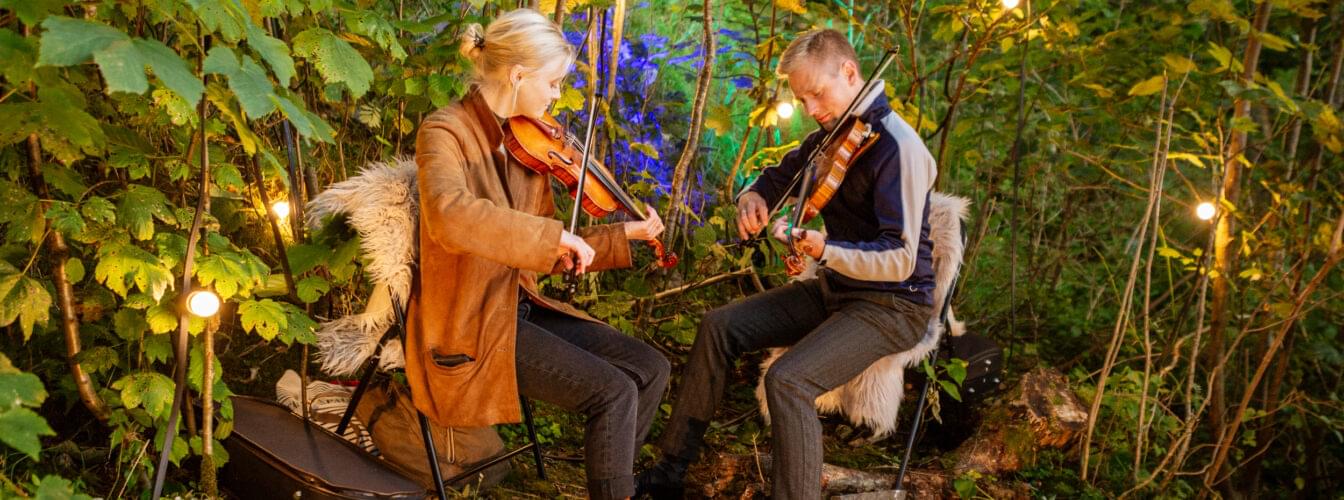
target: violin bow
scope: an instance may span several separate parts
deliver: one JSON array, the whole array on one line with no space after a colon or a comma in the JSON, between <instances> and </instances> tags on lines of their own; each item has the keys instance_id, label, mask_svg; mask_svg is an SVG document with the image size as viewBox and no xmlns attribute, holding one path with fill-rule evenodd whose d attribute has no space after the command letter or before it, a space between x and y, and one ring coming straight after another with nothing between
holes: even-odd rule
<instances>
[{"instance_id":1,"label":"violin bow","mask_svg":"<svg viewBox=\"0 0 1344 500\"><path fill-rule=\"evenodd\" d=\"M569 233L577 234L579 216L582 209L582 197L586 183L591 155L587 153L592 144L595 134L595 121L598 109L598 103L602 98L602 87L595 82L588 82L595 87L589 99L588 106L589 113L587 118L582 151L581 165L574 197L574 205L572 209L569 225ZM566 288L566 292L571 298L577 293L577 277L574 271L577 267L577 261L574 267L569 270ZM598 23L598 44L605 35L605 25L606 9L595 12L594 20ZM601 50L588 52L590 64L598 64ZM595 65L593 74L601 77Z\"/></svg>"}]
</instances>

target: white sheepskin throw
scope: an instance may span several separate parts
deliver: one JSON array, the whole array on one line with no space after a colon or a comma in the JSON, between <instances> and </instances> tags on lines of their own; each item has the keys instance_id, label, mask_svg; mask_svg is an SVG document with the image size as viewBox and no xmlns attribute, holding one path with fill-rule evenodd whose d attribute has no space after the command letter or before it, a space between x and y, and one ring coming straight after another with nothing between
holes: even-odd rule
<instances>
[{"instance_id":1,"label":"white sheepskin throw","mask_svg":"<svg viewBox=\"0 0 1344 500\"><path fill-rule=\"evenodd\" d=\"M307 227L316 228L329 217L343 215L360 236L361 250L367 261L366 270L375 287L364 312L322 323L317 331L318 355L323 371L333 376L353 375L377 349L377 343L395 320L394 304L405 304L408 299L418 254L418 196L416 180L417 167L413 159L403 158L390 163L374 162L364 167L359 175L332 185L308 203L305 215ZM384 369L401 368L404 364L400 340L393 339L385 344L380 357L380 367Z\"/></svg>"},{"instance_id":2,"label":"white sheepskin throw","mask_svg":"<svg viewBox=\"0 0 1344 500\"><path fill-rule=\"evenodd\" d=\"M964 198L933 192L930 197L929 218L936 286L934 292L934 314L923 339L912 349L881 358L849 382L816 398L816 405L819 411L825 413L842 412L852 424L868 426L874 433L874 439L880 439L895 431L900 404L904 396L904 372L906 368L915 366L931 352L938 343L944 329L937 316L962 262L964 249L961 234L961 225L968 213L969 201ZM756 388L756 394L762 415L769 423L769 411L766 402L764 378L773 362L786 352L787 348L771 349L761 368L762 375ZM958 336L964 333L964 323L957 321L949 307L948 316L952 335Z\"/></svg>"}]
</instances>

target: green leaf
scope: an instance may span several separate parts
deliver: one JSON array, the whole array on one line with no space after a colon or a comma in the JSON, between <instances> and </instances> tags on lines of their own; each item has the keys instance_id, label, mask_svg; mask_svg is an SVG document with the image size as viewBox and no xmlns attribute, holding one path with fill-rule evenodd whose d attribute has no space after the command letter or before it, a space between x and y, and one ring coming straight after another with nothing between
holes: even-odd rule
<instances>
[{"instance_id":1,"label":"green leaf","mask_svg":"<svg viewBox=\"0 0 1344 500\"><path fill-rule=\"evenodd\" d=\"M238 293L240 285L251 281L244 268L244 264L240 262L236 254L217 254L198 258L194 272L202 286L212 286L222 300L227 300Z\"/></svg>"},{"instance_id":2,"label":"green leaf","mask_svg":"<svg viewBox=\"0 0 1344 500\"><path fill-rule=\"evenodd\" d=\"M0 412L0 441L27 455L32 459L36 460L41 449L40 436L54 436L55 433L41 416L26 408L12 408Z\"/></svg>"},{"instance_id":3,"label":"green leaf","mask_svg":"<svg viewBox=\"0 0 1344 500\"><path fill-rule=\"evenodd\" d=\"M204 90L204 86L178 54L162 43L156 40L144 39L135 39L134 43L144 61L148 63L155 75L164 85L186 101L189 106L196 106Z\"/></svg>"},{"instance_id":4,"label":"green leaf","mask_svg":"<svg viewBox=\"0 0 1344 500\"><path fill-rule=\"evenodd\" d=\"M56 12L60 12L67 0L0 0L0 9L6 9L14 12L25 25L36 25L50 14Z\"/></svg>"},{"instance_id":5,"label":"green leaf","mask_svg":"<svg viewBox=\"0 0 1344 500\"><path fill-rule=\"evenodd\" d=\"M257 119L265 116L274 110L276 106L272 99L274 87L263 69L250 57L243 57L238 70L229 76L229 85L236 95L247 117L251 119Z\"/></svg>"},{"instance_id":6,"label":"green leaf","mask_svg":"<svg viewBox=\"0 0 1344 500\"><path fill-rule=\"evenodd\" d=\"M136 94L143 94L148 88L148 82L144 70L146 62L142 57L138 48L131 40L127 39L113 42L104 49L94 52L93 56L105 80L107 93L126 92Z\"/></svg>"},{"instance_id":7,"label":"green leaf","mask_svg":"<svg viewBox=\"0 0 1344 500\"><path fill-rule=\"evenodd\" d=\"M236 10L233 2L227 1L205 0L189 0L188 2L196 12L199 19L210 32L217 33L228 42L235 43L241 40L244 30L242 21Z\"/></svg>"},{"instance_id":8,"label":"green leaf","mask_svg":"<svg viewBox=\"0 0 1344 500\"><path fill-rule=\"evenodd\" d=\"M235 73L238 69L238 60L237 56L229 47L216 45L209 50L203 64L203 71L207 74L220 74L226 77Z\"/></svg>"},{"instance_id":9,"label":"green leaf","mask_svg":"<svg viewBox=\"0 0 1344 500\"><path fill-rule=\"evenodd\" d=\"M81 208L81 213L91 222L98 224L112 222L116 220L115 206L103 197L93 196L83 202Z\"/></svg>"},{"instance_id":10,"label":"green leaf","mask_svg":"<svg viewBox=\"0 0 1344 500\"><path fill-rule=\"evenodd\" d=\"M1133 96L1147 96L1161 91L1165 84L1165 75L1157 75L1134 85L1128 90L1128 95Z\"/></svg>"},{"instance_id":11,"label":"green leaf","mask_svg":"<svg viewBox=\"0 0 1344 500\"><path fill-rule=\"evenodd\" d=\"M95 268L95 278L114 292L123 297L128 296L131 285L152 296L156 301L161 299L165 291L172 285L173 275L155 256L136 246L122 243L109 243L100 248L98 263Z\"/></svg>"},{"instance_id":12,"label":"green leaf","mask_svg":"<svg viewBox=\"0 0 1344 500\"><path fill-rule=\"evenodd\" d=\"M286 253L291 271L295 275L301 275L321 265L327 265L329 259L333 253L332 249L319 244L302 244L292 246L286 249Z\"/></svg>"},{"instance_id":13,"label":"green leaf","mask_svg":"<svg viewBox=\"0 0 1344 500\"><path fill-rule=\"evenodd\" d=\"M34 492L34 496L35 500L92 500L90 496L76 492L70 481L59 476L53 475L49 475L42 478L38 484Z\"/></svg>"},{"instance_id":14,"label":"green leaf","mask_svg":"<svg viewBox=\"0 0 1344 500\"><path fill-rule=\"evenodd\" d=\"M114 330L121 339L126 340L138 340L143 333L148 329L148 325L143 314L133 309L124 308L118 310L113 317Z\"/></svg>"},{"instance_id":15,"label":"green leaf","mask_svg":"<svg viewBox=\"0 0 1344 500\"><path fill-rule=\"evenodd\" d=\"M270 299L250 300L240 304L238 310L242 327L247 331L253 331L266 340L272 340L279 334L282 329L288 326L285 310L280 304Z\"/></svg>"},{"instance_id":16,"label":"green leaf","mask_svg":"<svg viewBox=\"0 0 1344 500\"><path fill-rule=\"evenodd\" d=\"M154 225L153 220L155 216L164 217L168 214L168 199L159 191L151 187L135 184L131 184L123 195L117 209L117 220L128 229L133 237L138 240L148 240L154 236Z\"/></svg>"},{"instance_id":17,"label":"green leaf","mask_svg":"<svg viewBox=\"0 0 1344 500\"><path fill-rule=\"evenodd\" d=\"M294 62L291 56L289 48L282 40L272 37L259 27L252 23L248 23L248 45L261 56L275 75L282 87L288 87L295 74Z\"/></svg>"},{"instance_id":18,"label":"green leaf","mask_svg":"<svg viewBox=\"0 0 1344 500\"><path fill-rule=\"evenodd\" d=\"M160 334L172 332L178 327L179 315L175 313L173 309L162 304L156 304L148 309L145 314L147 323L151 331L156 334Z\"/></svg>"},{"instance_id":19,"label":"green leaf","mask_svg":"<svg viewBox=\"0 0 1344 500\"><path fill-rule=\"evenodd\" d=\"M215 163L211 165L211 176L215 183L220 189L241 191L245 189L247 185L243 180L240 172L237 166L226 163Z\"/></svg>"},{"instance_id":20,"label":"green leaf","mask_svg":"<svg viewBox=\"0 0 1344 500\"><path fill-rule=\"evenodd\" d=\"M146 359L152 362L163 362L168 360L171 356L173 352L173 347L170 341L170 335L151 335L144 338L143 347Z\"/></svg>"},{"instance_id":21,"label":"green leaf","mask_svg":"<svg viewBox=\"0 0 1344 500\"><path fill-rule=\"evenodd\" d=\"M78 199L88 188L79 173L68 167L61 165L52 164L42 166L42 175L44 180L52 187L74 199Z\"/></svg>"},{"instance_id":22,"label":"green leaf","mask_svg":"<svg viewBox=\"0 0 1344 500\"><path fill-rule=\"evenodd\" d=\"M40 379L34 374L21 372L11 366L6 370L0 372L0 409L5 409L23 407L39 407L48 395ZM9 359L5 358L6 364Z\"/></svg>"},{"instance_id":23,"label":"green leaf","mask_svg":"<svg viewBox=\"0 0 1344 500\"><path fill-rule=\"evenodd\" d=\"M365 94L369 89L373 76L371 67L354 48L331 32L322 28L310 28L296 35L292 41L295 54L310 59L327 84L342 83L350 89L352 97L357 99Z\"/></svg>"},{"instance_id":24,"label":"green leaf","mask_svg":"<svg viewBox=\"0 0 1344 500\"><path fill-rule=\"evenodd\" d=\"M301 279L296 285L297 296L305 303L312 303L317 301L324 294L330 290L330 284L325 278L318 276L311 276Z\"/></svg>"},{"instance_id":25,"label":"green leaf","mask_svg":"<svg viewBox=\"0 0 1344 500\"><path fill-rule=\"evenodd\" d=\"M48 17L42 24L45 31L42 36L37 66L67 66L80 64L86 61L96 52L110 47L117 42L126 41L130 38L118 29L102 24L61 16Z\"/></svg>"},{"instance_id":26,"label":"green leaf","mask_svg":"<svg viewBox=\"0 0 1344 500\"><path fill-rule=\"evenodd\" d=\"M291 304L285 303L286 326L279 339L288 345L294 342L310 345L317 342L315 332L318 324L314 321L302 310Z\"/></svg>"},{"instance_id":27,"label":"green leaf","mask_svg":"<svg viewBox=\"0 0 1344 500\"><path fill-rule=\"evenodd\" d=\"M945 392L946 392L957 401L962 401L958 388L952 381L946 380L938 380L938 382Z\"/></svg>"},{"instance_id":28,"label":"green leaf","mask_svg":"<svg viewBox=\"0 0 1344 500\"><path fill-rule=\"evenodd\" d=\"M36 52L30 39L24 37L8 29L0 28L0 75L16 86L31 79L33 75L33 67L35 63ZM0 0L1 4L13 0Z\"/></svg>"},{"instance_id":29,"label":"green leaf","mask_svg":"<svg viewBox=\"0 0 1344 500\"><path fill-rule=\"evenodd\" d=\"M65 272L66 278L72 285L82 281L86 274L86 270L81 259L75 258L71 258L66 261Z\"/></svg>"},{"instance_id":30,"label":"green leaf","mask_svg":"<svg viewBox=\"0 0 1344 500\"><path fill-rule=\"evenodd\" d=\"M174 389L172 380L157 372L141 372L128 375L114 383L112 387L121 391L122 404L127 408L143 407L152 417L165 418L170 410Z\"/></svg>"},{"instance_id":31,"label":"green leaf","mask_svg":"<svg viewBox=\"0 0 1344 500\"><path fill-rule=\"evenodd\" d=\"M72 89L64 89L57 87L43 87L39 89L39 104L35 114L41 122L37 131L44 150L50 151L61 162L69 164L82 158L86 155L97 155L102 152L106 139L99 121L85 111L82 96Z\"/></svg>"},{"instance_id":32,"label":"green leaf","mask_svg":"<svg viewBox=\"0 0 1344 500\"><path fill-rule=\"evenodd\" d=\"M325 142L334 142L334 131L325 122L315 115L307 112L292 98L273 95L271 97L301 136Z\"/></svg>"},{"instance_id":33,"label":"green leaf","mask_svg":"<svg viewBox=\"0 0 1344 500\"><path fill-rule=\"evenodd\" d=\"M51 295L37 280L30 278L7 264L0 268L0 326L7 326L18 320L26 342L31 336L34 324L39 323L45 325L49 316L49 310L51 306Z\"/></svg>"},{"instance_id":34,"label":"green leaf","mask_svg":"<svg viewBox=\"0 0 1344 500\"><path fill-rule=\"evenodd\" d=\"M74 237L84 232L85 228L85 222L77 209L72 203L60 201L50 202L48 209L44 215L49 221L52 227L68 237Z\"/></svg>"}]
</instances>

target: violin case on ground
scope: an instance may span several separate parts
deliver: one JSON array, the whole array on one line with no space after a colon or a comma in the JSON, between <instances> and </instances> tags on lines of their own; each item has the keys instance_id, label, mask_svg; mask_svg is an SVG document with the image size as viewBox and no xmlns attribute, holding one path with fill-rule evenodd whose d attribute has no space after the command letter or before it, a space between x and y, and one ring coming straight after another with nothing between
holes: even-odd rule
<instances>
[{"instance_id":1,"label":"violin case on ground","mask_svg":"<svg viewBox=\"0 0 1344 500\"><path fill-rule=\"evenodd\" d=\"M432 494L411 478L409 473L382 459L371 455L348 441L317 425L309 425L278 403L254 397L236 396L232 398L234 413L234 430L223 443L229 454L229 460L220 473L220 483L233 497L252 499L423 499Z\"/></svg>"}]
</instances>

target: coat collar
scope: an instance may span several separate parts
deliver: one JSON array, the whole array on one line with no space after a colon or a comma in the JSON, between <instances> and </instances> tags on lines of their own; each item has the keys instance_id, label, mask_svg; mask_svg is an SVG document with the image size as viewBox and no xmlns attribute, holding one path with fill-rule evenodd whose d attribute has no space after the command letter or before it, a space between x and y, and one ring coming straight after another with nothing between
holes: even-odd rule
<instances>
[{"instance_id":1,"label":"coat collar","mask_svg":"<svg viewBox=\"0 0 1344 500\"><path fill-rule=\"evenodd\" d=\"M502 142L503 134L500 121L486 103L478 86L472 86L464 100L465 106L477 120L487 140L489 150L498 149Z\"/></svg>"}]
</instances>

